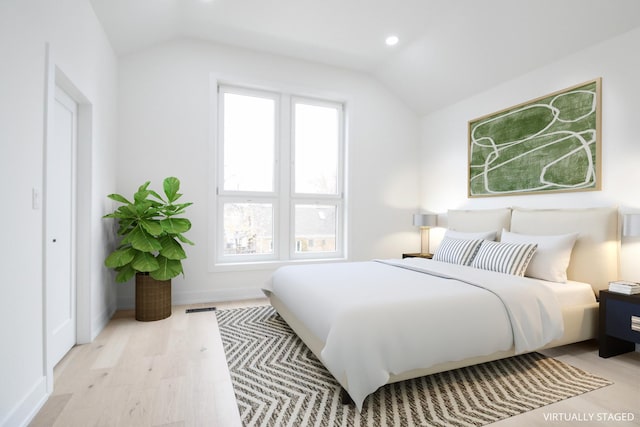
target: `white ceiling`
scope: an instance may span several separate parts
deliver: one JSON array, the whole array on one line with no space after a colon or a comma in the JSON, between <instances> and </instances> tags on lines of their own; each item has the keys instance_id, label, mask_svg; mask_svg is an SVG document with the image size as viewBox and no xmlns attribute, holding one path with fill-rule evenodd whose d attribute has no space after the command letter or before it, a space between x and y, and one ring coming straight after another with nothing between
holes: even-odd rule
<instances>
[{"instance_id":1,"label":"white ceiling","mask_svg":"<svg viewBox=\"0 0 640 427\"><path fill-rule=\"evenodd\" d=\"M452 103L596 43L640 26L640 1L636 0L210 0L90 0L116 52L123 55L178 37L193 37L357 70L369 73L394 92L419 114L424 114ZM400 43L394 47L385 46L384 39L391 33L400 36Z\"/></svg>"}]
</instances>

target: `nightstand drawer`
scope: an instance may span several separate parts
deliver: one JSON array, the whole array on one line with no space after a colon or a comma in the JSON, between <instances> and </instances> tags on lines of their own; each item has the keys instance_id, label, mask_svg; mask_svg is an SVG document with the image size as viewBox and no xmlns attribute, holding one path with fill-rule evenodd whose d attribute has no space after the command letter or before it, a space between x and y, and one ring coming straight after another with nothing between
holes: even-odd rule
<instances>
[{"instance_id":1,"label":"nightstand drawer","mask_svg":"<svg viewBox=\"0 0 640 427\"><path fill-rule=\"evenodd\" d=\"M636 343L640 343L640 331L635 330L638 326L637 320L640 320L640 305L625 301L614 299L609 299L606 313L606 334L618 338ZM632 317L636 318L636 326L632 329Z\"/></svg>"}]
</instances>

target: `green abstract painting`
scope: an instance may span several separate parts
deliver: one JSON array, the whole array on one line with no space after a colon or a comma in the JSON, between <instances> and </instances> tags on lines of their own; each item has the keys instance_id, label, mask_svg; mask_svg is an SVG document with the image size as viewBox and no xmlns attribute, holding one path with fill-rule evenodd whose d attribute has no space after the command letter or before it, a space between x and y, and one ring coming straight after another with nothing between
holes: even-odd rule
<instances>
[{"instance_id":1,"label":"green abstract painting","mask_svg":"<svg viewBox=\"0 0 640 427\"><path fill-rule=\"evenodd\" d=\"M601 149L600 145L601 99L601 78L593 80L474 120L469 121L469 197L479 197L565 191L600 190Z\"/></svg>"}]
</instances>

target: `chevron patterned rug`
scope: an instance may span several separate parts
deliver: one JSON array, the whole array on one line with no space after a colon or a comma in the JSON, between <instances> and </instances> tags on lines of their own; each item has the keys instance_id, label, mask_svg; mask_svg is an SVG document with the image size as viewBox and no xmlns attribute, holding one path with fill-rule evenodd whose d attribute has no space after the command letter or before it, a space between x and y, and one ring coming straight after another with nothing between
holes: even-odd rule
<instances>
[{"instance_id":1,"label":"chevron patterned rug","mask_svg":"<svg viewBox=\"0 0 640 427\"><path fill-rule=\"evenodd\" d=\"M242 421L247 426L480 426L529 411L536 408L609 385L610 381L592 375L557 360L533 353L384 386L367 398L361 413L356 412L354 405L342 405L341 400L341 387L332 376L271 306L217 311L217 318Z\"/></svg>"}]
</instances>

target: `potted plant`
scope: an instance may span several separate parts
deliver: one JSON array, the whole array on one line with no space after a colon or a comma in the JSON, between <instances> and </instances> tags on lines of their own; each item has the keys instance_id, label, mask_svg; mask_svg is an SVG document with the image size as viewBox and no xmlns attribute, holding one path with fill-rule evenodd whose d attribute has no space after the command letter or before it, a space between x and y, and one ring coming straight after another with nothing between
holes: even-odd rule
<instances>
[{"instance_id":1,"label":"potted plant","mask_svg":"<svg viewBox=\"0 0 640 427\"><path fill-rule=\"evenodd\" d=\"M120 245L105 259L105 265L117 271L116 282L123 283L136 276L136 293L135 300L137 320L146 321L163 319L171 315L171 279L183 273L182 262L187 256L181 244L194 244L182 234L191 229L191 223L188 219L179 217L191 203L175 203L183 195L179 193L180 181L174 177L167 177L163 183L164 197L149 188L149 181L139 187L131 201L119 194L109 194L109 198L122 204L113 212L103 217L118 219L118 234L121 238Z\"/></svg>"}]
</instances>

